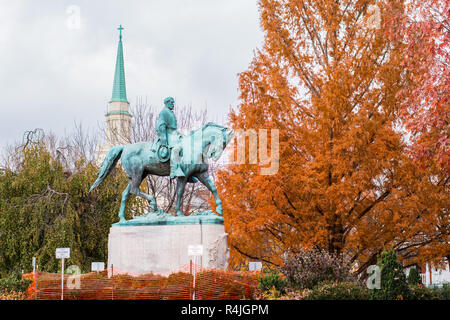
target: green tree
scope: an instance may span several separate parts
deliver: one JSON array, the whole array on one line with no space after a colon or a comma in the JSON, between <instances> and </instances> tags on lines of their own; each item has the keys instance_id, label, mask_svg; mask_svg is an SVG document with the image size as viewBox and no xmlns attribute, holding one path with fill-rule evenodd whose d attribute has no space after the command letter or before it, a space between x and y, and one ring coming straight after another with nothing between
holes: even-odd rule
<instances>
[{"instance_id":1,"label":"green tree","mask_svg":"<svg viewBox=\"0 0 450 320\"><path fill-rule=\"evenodd\" d=\"M31 271L31 259L35 256L40 269L49 272L57 272L60 268L60 262L55 257L55 248L60 247L71 247L71 256L66 263L77 265L84 271L89 271L91 261L106 261L107 253L107 239L110 226L116 221L122 190L126 187L127 180L123 172L117 168L98 190L89 194L89 186L95 181L97 168L92 164L79 160L75 169L70 172L49 153L45 145L41 143L16 150L16 164L13 169L7 168L0 175L0 277L5 277L17 270Z\"/></svg>"},{"instance_id":2,"label":"green tree","mask_svg":"<svg viewBox=\"0 0 450 320\"><path fill-rule=\"evenodd\" d=\"M409 285L422 285L422 280L420 275L418 271L415 267L412 267L409 272L409 274L407 280Z\"/></svg>"}]
</instances>

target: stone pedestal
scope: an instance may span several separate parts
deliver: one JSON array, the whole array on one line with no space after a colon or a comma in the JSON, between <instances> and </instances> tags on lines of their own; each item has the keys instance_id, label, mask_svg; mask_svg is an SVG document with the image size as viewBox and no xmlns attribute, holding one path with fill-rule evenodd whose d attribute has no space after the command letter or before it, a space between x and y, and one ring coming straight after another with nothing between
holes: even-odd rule
<instances>
[{"instance_id":1,"label":"stone pedestal","mask_svg":"<svg viewBox=\"0 0 450 320\"><path fill-rule=\"evenodd\" d=\"M193 257L188 256L188 245L203 244L203 255L197 258L197 264L207 268L227 269L228 264L229 252L227 244L227 235L224 230L223 224L199 224L144 225L140 224L134 225L121 224L113 225L110 230L108 245L108 268L114 267L114 274L119 273L139 274L150 273L166 273L189 263Z\"/></svg>"}]
</instances>

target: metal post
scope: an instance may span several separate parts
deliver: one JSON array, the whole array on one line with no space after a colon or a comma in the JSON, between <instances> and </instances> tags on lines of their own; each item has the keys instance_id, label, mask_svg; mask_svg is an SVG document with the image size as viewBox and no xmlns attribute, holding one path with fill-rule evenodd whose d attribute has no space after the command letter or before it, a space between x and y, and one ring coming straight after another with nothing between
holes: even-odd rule
<instances>
[{"instance_id":1,"label":"metal post","mask_svg":"<svg viewBox=\"0 0 450 320\"><path fill-rule=\"evenodd\" d=\"M38 300L38 276L37 278L38 265L36 265L36 273L35 275L36 279L35 277L36 281L35 284L36 300Z\"/></svg>"},{"instance_id":2,"label":"metal post","mask_svg":"<svg viewBox=\"0 0 450 320\"><path fill-rule=\"evenodd\" d=\"M202 221L200 218L199 222L200 226L200 244L203 245L203 234L202 225ZM203 255L201 255L200 258L200 264L203 268Z\"/></svg>"},{"instance_id":3,"label":"metal post","mask_svg":"<svg viewBox=\"0 0 450 320\"><path fill-rule=\"evenodd\" d=\"M112 289L112 300L114 300L114 283L113 274L114 276L113 271L113 264L111 264L111 273Z\"/></svg>"},{"instance_id":4,"label":"metal post","mask_svg":"<svg viewBox=\"0 0 450 320\"><path fill-rule=\"evenodd\" d=\"M191 290L193 285L193 283L191 283L190 283L190 284L189 289L189 298L192 298L192 294ZM192 259L190 259L190 277L191 275L192 276ZM192 279L191 276L190 279L189 277L190 281L191 282L191 278Z\"/></svg>"},{"instance_id":5,"label":"metal post","mask_svg":"<svg viewBox=\"0 0 450 320\"><path fill-rule=\"evenodd\" d=\"M194 256L194 269L193 286L193 300L195 300L196 283L196 268L197 256Z\"/></svg>"},{"instance_id":6,"label":"metal post","mask_svg":"<svg viewBox=\"0 0 450 320\"><path fill-rule=\"evenodd\" d=\"M66 259L62 258L62 265L61 282L61 300L63 300L64 294L64 260Z\"/></svg>"},{"instance_id":7,"label":"metal post","mask_svg":"<svg viewBox=\"0 0 450 320\"><path fill-rule=\"evenodd\" d=\"M32 258L33 274L33 281L35 289L36 291L36 258L34 257Z\"/></svg>"}]
</instances>

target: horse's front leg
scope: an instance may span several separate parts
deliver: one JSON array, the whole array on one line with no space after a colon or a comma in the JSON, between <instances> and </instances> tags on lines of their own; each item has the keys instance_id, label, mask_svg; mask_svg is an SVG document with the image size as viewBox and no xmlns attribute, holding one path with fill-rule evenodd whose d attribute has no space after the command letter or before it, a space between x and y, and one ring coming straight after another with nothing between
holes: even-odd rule
<instances>
[{"instance_id":1,"label":"horse's front leg","mask_svg":"<svg viewBox=\"0 0 450 320\"><path fill-rule=\"evenodd\" d=\"M177 217L178 216L184 216L181 210L181 203L182 197L184 193L185 188L187 181L188 180L184 177L178 177L177 180L177 188L176 193L177 197L176 202L176 208L175 208Z\"/></svg>"},{"instance_id":2,"label":"horse's front leg","mask_svg":"<svg viewBox=\"0 0 450 320\"><path fill-rule=\"evenodd\" d=\"M209 178L208 172L204 172L195 176L202 182L213 195L216 203L216 212L221 215L223 214L222 203L218 195L217 189L216 188L210 177Z\"/></svg>"}]
</instances>

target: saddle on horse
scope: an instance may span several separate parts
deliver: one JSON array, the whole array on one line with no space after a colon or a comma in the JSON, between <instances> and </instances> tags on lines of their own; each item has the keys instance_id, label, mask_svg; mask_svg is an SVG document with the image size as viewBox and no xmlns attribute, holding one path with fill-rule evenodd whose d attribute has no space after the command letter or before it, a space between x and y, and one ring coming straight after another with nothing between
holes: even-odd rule
<instances>
[{"instance_id":1,"label":"saddle on horse","mask_svg":"<svg viewBox=\"0 0 450 320\"><path fill-rule=\"evenodd\" d=\"M161 138L156 138L151 147L151 151L155 154L158 160L163 163L168 162L171 158L172 151L175 147L176 152L180 153L179 157L178 162L181 163L182 155L182 144L181 142L184 136L180 133L176 131L177 137L174 139L169 139L169 141L172 140L172 142L176 141L176 144L172 146L169 146L161 143ZM198 179L192 176L189 176L187 182L194 183L198 182ZM181 170L181 168L178 169Z\"/></svg>"},{"instance_id":2,"label":"saddle on horse","mask_svg":"<svg viewBox=\"0 0 450 320\"><path fill-rule=\"evenodd\" d=\"M174 132L169 139L169 141L168 145L166 144L162 144L161 142L161 138L159 137L155 139L151 147L151 151L156 154L157 157L160 162L166 162L170 160L171 156L172 149L176 146L177 146L181 147L180 143L182 139L182 135L178 132ZM177 137L172 137L175 136Z\"/></svg>"}]
</instances>

